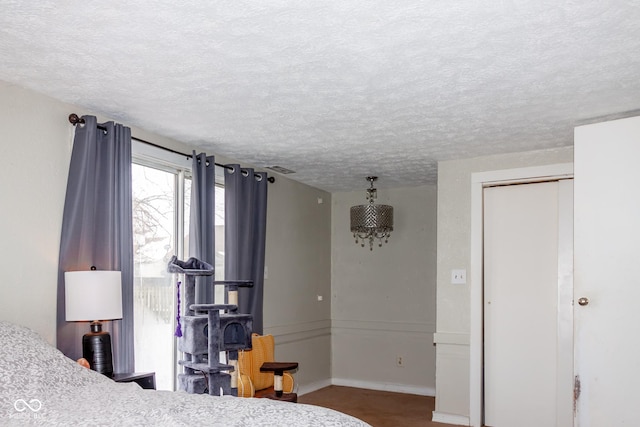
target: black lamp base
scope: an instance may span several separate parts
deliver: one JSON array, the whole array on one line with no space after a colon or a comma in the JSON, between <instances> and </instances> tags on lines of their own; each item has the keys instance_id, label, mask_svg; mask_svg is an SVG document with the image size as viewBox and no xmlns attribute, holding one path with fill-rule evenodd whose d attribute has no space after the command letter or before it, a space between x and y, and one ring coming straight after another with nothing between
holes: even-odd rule
<instances>
[{"instance_id":1,"label":"black lamp base","mask_svg":"<svg viewBox=\"0 0 640 427\"><path fill-rule=\"evenodd\" d=\"M110 333L102 331L101 322L91 322L91 332L83 336L82 345L83 343L83 357L89 362L91 369L103 374L111 378L113 375L112 350Z\"/></svg>"}]
</instances>

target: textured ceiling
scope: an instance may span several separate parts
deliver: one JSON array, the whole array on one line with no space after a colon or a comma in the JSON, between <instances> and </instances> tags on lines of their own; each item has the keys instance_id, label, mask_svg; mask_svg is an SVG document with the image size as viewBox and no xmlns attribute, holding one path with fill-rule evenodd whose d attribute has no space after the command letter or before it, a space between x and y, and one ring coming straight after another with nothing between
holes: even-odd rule
<instances>
[{"instance_id":1,"label":"textured ceiling","mask_svg":"<svg viewBox=\"0 0 640 427\"><path fill-rule=\"evenodd\" d=\"M388 1L200 1L14 1L0 0L0 79L21 85L119 120L256 166L279 165L296 171L290 178L330 191L365 189L367 175L379 175L379 188L410 186L436 182L438 160L568 146L573 144L573 127L602 116L616 117L640 110L640 1L583 0L563 1L534 0Z\"/></svg>"}]
</instances>

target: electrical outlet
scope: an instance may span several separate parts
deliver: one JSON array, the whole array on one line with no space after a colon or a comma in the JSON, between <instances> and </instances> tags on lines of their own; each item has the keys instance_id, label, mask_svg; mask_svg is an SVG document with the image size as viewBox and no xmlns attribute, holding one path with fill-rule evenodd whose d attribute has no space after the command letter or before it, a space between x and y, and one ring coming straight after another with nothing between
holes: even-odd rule
<instances>
[{"instance_id":1,"label":"electrical outlet","mask_svg":"<svg viewBox=\"0 0 640 427\"><path fill-rule=\"evenodd\" d=\"M404 360L402 356L397 356L396 361L396 366L399 367L404 367Z\"/></svg>"},{"instance_id":2,"label":"electrical outlet","mask_svg":"<svg viewBox=\"0 0 640 427\"><path fill-rule=\"evenodd\" d=\"M464 269L453 269L455 270L451 270L451 283L454 284L466 284L466 270Z\"/></svg>"}]
</instances>

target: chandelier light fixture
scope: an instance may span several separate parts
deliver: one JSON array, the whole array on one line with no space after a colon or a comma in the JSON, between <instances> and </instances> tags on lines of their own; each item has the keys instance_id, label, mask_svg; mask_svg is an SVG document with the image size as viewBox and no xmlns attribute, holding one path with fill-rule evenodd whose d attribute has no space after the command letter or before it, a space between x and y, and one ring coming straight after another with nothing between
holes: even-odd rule
<instances>
[{"instance_id":1,"label":"chandelier light fixture","mask_svg":"<svg viewBox=\"0 0 640 427\"><path fill-rule=\"evenodd\" d=\"M389 205L383 205L375 204L374 201L377 197L377 191L373 183L379 179L375 176L370 176L366 178L370 183L370 187L366 191L366 198L369 204L353 206L350 210L350 228L355 240L356 244L360 243L363 248L367 240L371 251L373 250L374 240L378 239L378 246L381 247L383 239L386 244L393 228L393 207Z\"/></svg>"}]
</instances>

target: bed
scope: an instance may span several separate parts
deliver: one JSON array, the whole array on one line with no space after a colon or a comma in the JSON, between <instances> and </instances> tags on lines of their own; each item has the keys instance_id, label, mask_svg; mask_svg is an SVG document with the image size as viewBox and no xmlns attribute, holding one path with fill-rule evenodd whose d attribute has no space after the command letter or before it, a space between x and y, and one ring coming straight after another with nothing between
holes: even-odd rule
<instances>
[{"instance_id":1,"label":"bed","mask_svg":"<svg viewBox=\"0 0 640 427\"><path fill-rule=\"evenodd\" d=\"M50 345L35 332L25 327L6 322L0 320L0 425L39 425L68 426L72 425L113 426L290 426L367 427L366 423L345 414L321 407L262 399L240 398L229 396L218 397L166 391L144 390L134 383L117 383L102 375L81 366Z\"/></svg>"}]
</instances>

